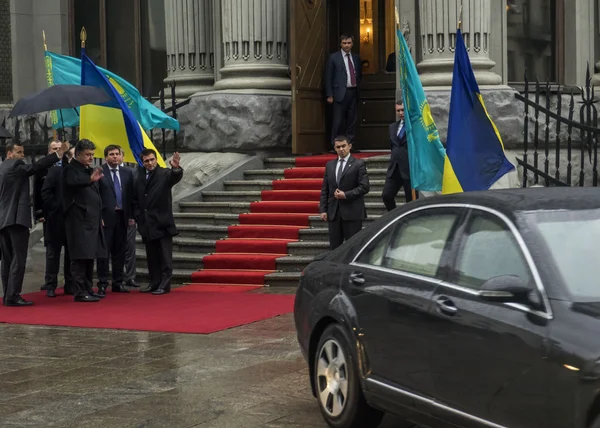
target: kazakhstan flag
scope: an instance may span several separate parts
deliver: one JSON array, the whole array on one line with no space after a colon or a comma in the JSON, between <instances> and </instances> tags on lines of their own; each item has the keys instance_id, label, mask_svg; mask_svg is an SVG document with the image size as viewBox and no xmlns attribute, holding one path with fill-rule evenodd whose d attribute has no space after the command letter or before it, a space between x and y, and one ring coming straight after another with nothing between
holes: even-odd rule
<instances>
[{"instance_id":1,"label":"kazakhstan flag","mask_svg":"<svg viewBox=\"0 0 600 428\"><path fill-rule=\"evenodd\" d=\"M405 110L405 125L408 144L411 186L418 191L440 191L442 187L443 170L444 166L445 150L440 140L439 135L416 68L406 42L400 30L397 30L398 47L399 55L400 86L402 91Z\"/></svg>"},{"instance_id":2,"label":"kazakhstan flag","mask_svg":"<svg viewBox=\"0 0 600 428\"><path fill-rule=\"evenodd\" d=\"M178 121L164 113L143 97L136 88L124 79L105 69L97 67L108 79L118 92L137 120L145 130L160 128L179 130L180 126ZM45 55L46 76L49 87L57 84L81 84L81 59L57 54L46 50ZM80 122L79 114L75 110L62 110L62 119L65 127L72 127L79 126ZM53 128L57 129L62 127L60 112L52 112L52 122Z\"/></svg>"},{"instance_id":3,"label":"kazakhstan flag","mask_svg":"<svg viewBox=\"0 0 600 428\"><path fill-rule=\"evenodd\" d=\"M467 191L487 190L499 179L514 168L505 155L502 140L498 131L487 111L472 69L469 58L460 29L457 31L454 70L452 85L448 134L442 193L446 194Z\"/></svg>"}]
</instances>

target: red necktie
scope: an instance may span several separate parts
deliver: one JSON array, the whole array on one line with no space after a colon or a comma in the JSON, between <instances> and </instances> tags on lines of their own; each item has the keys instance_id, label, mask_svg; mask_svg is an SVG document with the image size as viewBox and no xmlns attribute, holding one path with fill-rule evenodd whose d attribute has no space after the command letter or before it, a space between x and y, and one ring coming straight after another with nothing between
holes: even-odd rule
<instances>
[{"instance_id":1,"label":"red necktie","mask_svg":"<svg viewBox=\"0 0 600 428\"><path fill-rule=\"evenodd\" d=\"M352 60L351 59L350 54L347 54L348 63L348 67L350 72L350 76L351 86L354 87L356 86L356 78L355 71Z\"/></svg>"}]
</instances>

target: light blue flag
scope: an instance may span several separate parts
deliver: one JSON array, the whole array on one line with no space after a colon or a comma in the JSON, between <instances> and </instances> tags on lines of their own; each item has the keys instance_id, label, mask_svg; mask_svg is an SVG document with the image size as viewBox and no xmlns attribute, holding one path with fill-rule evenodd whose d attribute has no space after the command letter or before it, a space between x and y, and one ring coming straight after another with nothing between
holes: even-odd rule
<instances>
[{"instance_id":1,"label":"light blue flag","mask_svg":"<svg viewBox=\"0 0 600 428\"><path fill-rule=\"evenodd\" d=\"M141 124L142 128L148 130L156 128L179 130L181 126L177 120L164 113L143 97L136 88L124 79L104 68L98 67L116 89L137 120ZM49 87L56 84L81 84L81 61L80 59L45 51L46 74ZM62 128L64 123L65 128L79 126L80 121L78 111L72 109L52 112L52 125L54 129Z\"/></svg>"},{"instance_id":2,"label":"light blue flag","mask_svg":"<svg viewBox=\"0 0 600 428\"><path fill-rule=\"evenodd\" d=\"M421 191L441 191L443 178L445 155L445 150L440 140L438 131L433 118L415 65L401 30L397 30L399 73L405 111L405 124L408 146L411 184L412 188Z\"/></svg>"}]
</instances>

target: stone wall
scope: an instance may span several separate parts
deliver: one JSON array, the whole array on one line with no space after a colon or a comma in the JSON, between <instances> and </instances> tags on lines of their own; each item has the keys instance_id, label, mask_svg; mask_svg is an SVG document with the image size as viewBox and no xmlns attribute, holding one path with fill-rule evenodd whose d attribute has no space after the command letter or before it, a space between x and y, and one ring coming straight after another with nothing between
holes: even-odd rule
<instances>
[{"instance_id":1,"label":"stone wall","mask_svg":"<svg viewBox=\"0 0 600 428\"><path fill-rule=\"evenodd\" d=\"M12 102L13 95L12 66L11 30L10 0L0 0L0 104L8 103Z\"/></svg>"}]
</instances>

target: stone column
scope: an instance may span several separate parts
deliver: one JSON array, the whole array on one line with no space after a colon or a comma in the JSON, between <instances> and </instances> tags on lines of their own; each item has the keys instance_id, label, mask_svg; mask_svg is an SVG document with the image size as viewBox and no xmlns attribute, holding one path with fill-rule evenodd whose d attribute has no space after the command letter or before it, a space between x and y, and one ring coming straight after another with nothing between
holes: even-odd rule
<instances>
[{"instance_id":1,"label":"stone column","mask_svg":"<svg viewBox=\"0 0 600 428\"><path fill-rule=\"evenodd\" d=\"M288 0L222 0L222 22L223 54L224 66L221 70L222 79L215 83L215 89L286 90L290 90L291 86L288 64Z\"/></svg>"},{"instance_id":2,"label":"stone column","mask_svg":"<svg viewBox=\"0 0 600 428\"><path fill-rule=\"evenodd\" d=\"M213 12L213 0L165 0L168 76L164 82L168 84L175 81L176 97L188 97L195 93L210 90L214 82L214 51L212 18Z\"/></svg>"},{"instance_id":3,"label":"stone column","mask_svg":"<svg viewBox=\"0 0 600 428\"><path fill-rule=\"evenodd\" d=\"M451 86L453 70L456 28L460 17L460 2L453 0L419 0L422 60L417 66L421 75L422 85L440 87ZM491 7L490 0L471 0L463 3L462 30L476 78L480 86L493 85L501 85L502 77L490 70L496 65L490 58L491 35Z\"/></svg>"},{"instance_id":4,"label":"stone column","mask_svg":"<svg viewBox=\"0 0 600 428\"><path fill-rule=\"evenodd\" d=\"M594 40L594 44L595 48L594 50L596 58L600 58L600 0L596 0L595 3L596 13L593 15L597 17L597 19L595 22ZM595 63L593 72L595 72L593 76L592 81L593 86L600 86L600 60Z\"/></svg>"}]
</instances>

